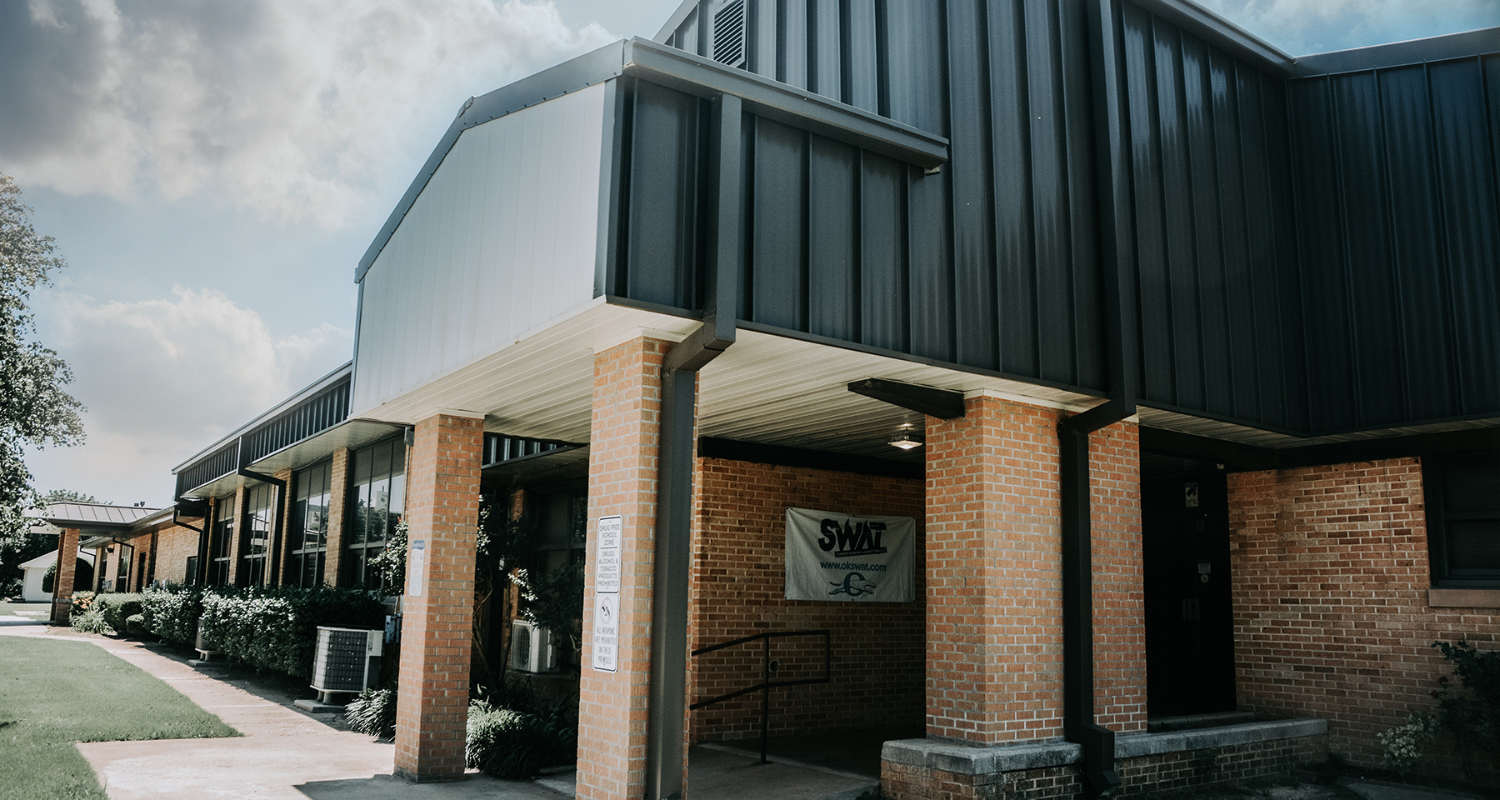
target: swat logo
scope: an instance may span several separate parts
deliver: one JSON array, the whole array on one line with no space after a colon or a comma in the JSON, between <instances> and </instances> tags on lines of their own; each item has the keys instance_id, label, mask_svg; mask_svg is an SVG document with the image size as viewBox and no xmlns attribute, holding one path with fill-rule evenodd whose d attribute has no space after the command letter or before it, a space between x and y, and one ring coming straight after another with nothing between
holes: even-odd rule
<instances>
[{"instance_id":1,"label":"swat logo","mask_svg":"<svg viewBox=\"0 0 1500 800\"><path fill-rule=\"evenodd\" d=\"M887 550L882 544L881 540L886 528L886 523L878 521L862 521L852 524L847 521L841 525L836 519L825 518L821 520L818 544L823 551L833 551L834 557L840 558L856 556L885 554Z\"/></svg>"},{"instance_id":2,"label":"swat logo","mask_svg":"<svg viewBox=\"0 0 1500 800\"><path fill-rule=\"evenodd\" d=\"M856 597L867 594L874 594L878 588L876 584L864 578L863 574L856 572L847 573L842 582L831 582L830 586L836 587L827 594L832 595L846 594L851 597Z\"/></svg>"}]
</instances>

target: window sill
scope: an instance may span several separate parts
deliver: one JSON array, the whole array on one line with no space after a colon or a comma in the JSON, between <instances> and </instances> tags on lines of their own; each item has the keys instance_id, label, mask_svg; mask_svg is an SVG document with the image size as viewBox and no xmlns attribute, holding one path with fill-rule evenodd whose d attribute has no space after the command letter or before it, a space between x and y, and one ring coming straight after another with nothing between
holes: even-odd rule
<instances>
[{"instance_id":1,"label":"window sill","mask_svg":"<svg viewBox=\"0 0 1500 800\"><path fill-rule=\"evenodd\" d=\"M1428 605L1433 608L1500 608L1500 589L1433 588L1429 588Z\"/></svg>"}]
</instances>

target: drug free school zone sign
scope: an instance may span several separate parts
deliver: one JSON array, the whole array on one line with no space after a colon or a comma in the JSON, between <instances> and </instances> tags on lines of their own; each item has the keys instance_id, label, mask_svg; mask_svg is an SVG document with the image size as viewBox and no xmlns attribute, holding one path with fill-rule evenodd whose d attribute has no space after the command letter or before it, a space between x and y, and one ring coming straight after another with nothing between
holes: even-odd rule
<instances>
[{"instance_id":1,"label":"drug free school zone sign","mask_svg":"<svg viewBox=\"0 0 1500 800\"><path fill-rule=\"evenodd\" d=\"M838 602L911 602L915 600L915 522L914 518L855 515L795 508L786 510L786 599Z\"/></svg>"}]
</instances>

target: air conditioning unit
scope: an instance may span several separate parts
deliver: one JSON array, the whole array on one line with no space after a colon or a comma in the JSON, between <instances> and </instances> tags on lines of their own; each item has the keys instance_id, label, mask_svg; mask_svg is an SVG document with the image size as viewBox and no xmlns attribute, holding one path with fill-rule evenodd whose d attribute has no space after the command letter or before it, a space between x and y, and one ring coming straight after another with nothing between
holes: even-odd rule
<instances>
[{"instance_id":1,"label":"air conditioning unit","mask_svg":"<svg viewBox=\"0 0 1500 800\"><path fill-rule=\"evenodd\" d=\"M313 669L312 688L319 692L321 700L326 703L329 695L340 693L358 693L377 683L384 638L384 630L372 630L319 627Z\"/></svg>"},{"instance_id":2,"label":"air conditioning unit","mask_svg":"<svg viewBox=\"0 0 1500 800\"><path fill-rule=\"evenodd\" d=\"M528 621L516 620L511 623L510 669L535 673L552 672L557 670L557 655L552 632L544 628L539 627Z\"/></svg>"}]
</instances>

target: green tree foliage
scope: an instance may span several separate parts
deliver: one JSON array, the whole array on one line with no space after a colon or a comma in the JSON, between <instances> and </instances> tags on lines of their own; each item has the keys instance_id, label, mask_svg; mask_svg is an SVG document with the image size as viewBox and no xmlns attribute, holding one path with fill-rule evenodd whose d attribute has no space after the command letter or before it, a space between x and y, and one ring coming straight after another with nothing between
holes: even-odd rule
<instances>
[{"instance_id":1,"label":"green tree foliage","mask_svg":"<svg viewBox=\"0 0 1500 800\"><path fill-rule=\"evenodd\" d=\"M109 504L105 501L99 501L94 496L72 490L62 489L53 489L43 494L41 500L42 504L53 503L72 503Z\"/></svg>"},{"instance_id":2,"label":"green tree foliage","mask_svg":"<svg viewBox=\"0 0 1500 800\"><path fill-rule=\"evenodd\" d=\"M28 527L23 512L35 506L40 499L31 484L32 477L21 456L25 447L64 446L82 443L81 404L61 388L73 380L70 368L56 353L29 339L36 331L29 304L32 290L50 283L49 272L66 266L63 258L56 254L53 238L36 234L30 220L31 209L19 202L20 191L10 177L0 173L0 542L14 542Z\"/></svg>"}]
</instances>

